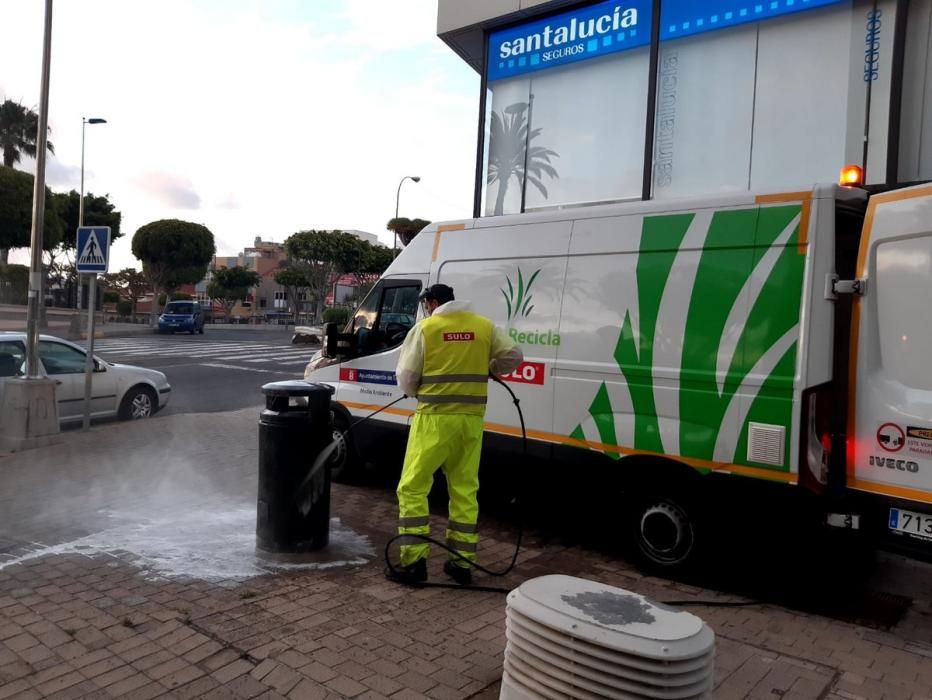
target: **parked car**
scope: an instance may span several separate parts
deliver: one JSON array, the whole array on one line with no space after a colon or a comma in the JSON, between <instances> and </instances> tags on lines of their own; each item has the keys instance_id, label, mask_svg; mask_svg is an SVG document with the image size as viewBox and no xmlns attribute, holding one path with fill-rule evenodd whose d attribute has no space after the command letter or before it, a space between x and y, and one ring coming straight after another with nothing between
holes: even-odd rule
<instances>
[{"instance_id":1,"label":"parked car","mask_svg":"<svg viewBox=\"0 0 932 700\"><path fill-rule=\"evenodd\" d=\"M172 333L177 332L204 333L205 315L202 308L198 302L182 300L168 302L159 318L159 333L167 332Z\"/></svg>"},{"instance_id":2,"label":"parked car","mask_svg":"<svg viewBox=\"0 0 932 700\"><path fill-rule=\"evenodd\" d=\"M302 326L296 326L292 338L292 344L320 344L321 340L322 330L316 327Z\"/></svg>"},{"instance_id":3,"label":"parked car","mask_svg":"<svg viewBox=\"0 0 932 700\"><path fill-rule=\"evenodd\" d=\"M109 363L95 356L91 398L91 415L95 418L117 416L126 420L150 417L167 404L171 389L165 374L159 371L128 365ZM43 374L57 381L56 395L61 423L83 419L84 405L86 349L57 337L42 335L39 341L39 359ZM25 362L26 334L21 332L0 332L0 387L4 377L23 376Z\"/></svg>"}]
</instances>

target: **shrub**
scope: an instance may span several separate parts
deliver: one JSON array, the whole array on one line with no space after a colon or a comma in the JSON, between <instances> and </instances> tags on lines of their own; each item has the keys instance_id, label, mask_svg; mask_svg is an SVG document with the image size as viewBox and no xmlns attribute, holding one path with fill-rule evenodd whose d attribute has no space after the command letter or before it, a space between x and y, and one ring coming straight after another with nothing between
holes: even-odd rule
<instances>
[{"instance_id":1,"label":"shrub","mask_svg":"<svg viewBox=\"0 0 932 700\"><path fill-rule=\"evenodd\" d=\"M349 319L350 315L349 309L336 307L334 308L329 308L324 311L323 318L325 323L335 323L341 328L346 325Z\"/></svg>"}]
</instances>

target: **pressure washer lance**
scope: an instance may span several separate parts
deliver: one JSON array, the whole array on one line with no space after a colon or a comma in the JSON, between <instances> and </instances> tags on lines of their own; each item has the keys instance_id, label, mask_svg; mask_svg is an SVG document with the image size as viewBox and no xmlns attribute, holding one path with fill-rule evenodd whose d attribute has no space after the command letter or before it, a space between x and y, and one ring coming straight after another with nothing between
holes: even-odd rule
<instances>
[{"instance_id":1,"label":"pressure washer lance","mask_svg":"<svg viewBox=\"0 0 932 700\"><path fill-rule=\"evenodd\" d=\"M387 542L384 551L384 557L387 568L393 573L398 572L390 557L390 549L393 543L402 538L416 538L437 546L463 561L468 565L490 576L499 578L507 576L515 567L522 544L524 532L524 517L520 516L515 548L512 559L508 566L501 572L492 571L465 557L442 542L425 535L396 535ZM339 441L335 440L318 455L307 476L298 488L296 499L299 504L299 508L305 517L312 507L313 483L314 477L327 461L339 445ZM406 585L418 588L439 588L466 589L479 592L510 593L512 589L471 584L421 582ZM744 607L760 605L760 601L731 601L678 600L663 602L668 606ZM522 441L522 454L526 464L528 455L526 426L519 399L514 392L502 379L490 373L489 377L504 388L511 397L520 421ZM408 398L407 394L402 397L355 421L342 434L344 440L356 427ZM520 503L520 496L512 502L515 506Z\"/></svg>"}]
</instances>

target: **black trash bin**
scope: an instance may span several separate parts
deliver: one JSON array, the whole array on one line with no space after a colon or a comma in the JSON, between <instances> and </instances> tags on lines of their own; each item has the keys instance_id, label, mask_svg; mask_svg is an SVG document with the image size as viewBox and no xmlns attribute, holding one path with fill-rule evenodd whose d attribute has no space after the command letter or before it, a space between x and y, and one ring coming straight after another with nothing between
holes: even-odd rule
<instances>
[{"instance_id":1,"label":"black trash bin","mask_svg":"<svg viewBox=\"0 0 932 700\"><path fill-rule=\"evenodd\" d=\"M259 467L257 517L257 548L272 553L297 553L321 549L328 544L330 508L330 461L319 468L309 482L302 486L317 458L328 446L332 439L330 400L334 389L326 385L296 380L266 384L261 388L266 397L266 407L259 419ZM303 498L299 501L299 486Z\"/></svg>"}]
</instances>

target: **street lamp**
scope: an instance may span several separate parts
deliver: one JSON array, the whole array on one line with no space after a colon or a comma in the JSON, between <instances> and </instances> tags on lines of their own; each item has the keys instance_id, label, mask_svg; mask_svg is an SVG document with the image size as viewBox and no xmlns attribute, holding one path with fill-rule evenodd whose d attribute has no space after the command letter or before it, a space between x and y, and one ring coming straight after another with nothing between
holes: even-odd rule
<instances>
[{"instance_id":1,"label":"street lamp","mask_svg":"<svg viewBox=\"0 0 932 700\"><path fill-rule=\"evenodd\" d=\"M85 129L87 124L102 124L107 123L105 119L101 118L92 118L88 119L82 117L82 138L81 161L81 178L80 189L79 212L79 227L84 225L84 184L85 162Z\"/></svg>"},{"instance_id":2,"label":"street lamp","mask_svg":"<svg viewBox=\"0 0 932 700\"><path fill-rule=\"evenodd\" d=\"M103 124L107 121L102 118L86 118L82 117L82 137L81 160L80 190L79 209L79 216L78 227L84 226L84 185L85 163L85 130L87 124ZM79 282L76 297L77 308L80 314L81 302L81 291L82 287ZM89 301L89 309L91 308Z\"/></svg>"},{"instance_id":3,"label":"street lamp","mask_svg":"<svg viewBox=\"0 0 932 700\"><path fill-rule=\"evenodd\" d=\"M416 183L420 182L420 176L405 176L400 180L396 196L396 207L395 218L399 218L399 212L400 194L401 188L404 182L409 179ZM393 250L397 250L397 232L395 231L394 238Z\"/></svg>"}]
</instances>

